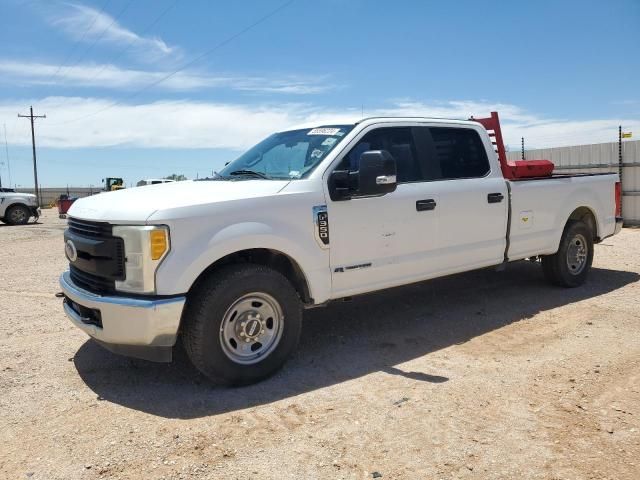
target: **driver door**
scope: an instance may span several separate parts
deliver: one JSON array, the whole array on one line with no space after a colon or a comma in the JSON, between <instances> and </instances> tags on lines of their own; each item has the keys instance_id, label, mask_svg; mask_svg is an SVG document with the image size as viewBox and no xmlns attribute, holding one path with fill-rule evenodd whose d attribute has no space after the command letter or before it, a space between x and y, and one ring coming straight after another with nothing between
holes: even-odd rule
<instances>
[{"instance_id":1,"label":"driver door","mask_svg":"<svg viewBox=\"0 0 640 480\"><path fill-rule=\"evenodd\" d=\"M363 197L354 194L350 200L329 200L327 206L331 235L330 260L332 279L332 296L336 298L406 283L424 276L429 270L429 259L437 246L438 217L436 207L439 200L430 183L425 181L426 171L420 160L423 156L419 154L414 137L414 128L406 126L373 126L361 133L354 146L344 155L336 169L356 171L361 153L371 150L385 150L395 159L397 172L397 189L383 196Z\"/></svg>"}]
</instances>

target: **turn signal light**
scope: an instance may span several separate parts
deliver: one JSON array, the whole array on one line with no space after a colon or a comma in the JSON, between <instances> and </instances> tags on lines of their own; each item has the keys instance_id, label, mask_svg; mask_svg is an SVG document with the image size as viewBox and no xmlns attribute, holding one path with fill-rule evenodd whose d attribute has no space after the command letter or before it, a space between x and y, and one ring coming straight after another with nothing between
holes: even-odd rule
<instances>
[{"instance_id":1,"label":"turn signal light","mask_svg":"<svg viewBox=\"0 0 640 480\"><path fill-rule=\"evenodd\" d=\"M622 214L622 193L621 182L616 182L615 185L615 216L620 217Z\"/></svg>"},{"instance_id":2,"label":"turn signal light","mask_svg":"<svg viewBox=\"0 0 640 480\"><path fill-rule=\"evenodd\" d=\"M150 233L150 248L151 256L152 260L159 260L164 254L168 248L167 231L164 229L159 229L157 230L152 230Z\"/></svg>"}]
</instances>

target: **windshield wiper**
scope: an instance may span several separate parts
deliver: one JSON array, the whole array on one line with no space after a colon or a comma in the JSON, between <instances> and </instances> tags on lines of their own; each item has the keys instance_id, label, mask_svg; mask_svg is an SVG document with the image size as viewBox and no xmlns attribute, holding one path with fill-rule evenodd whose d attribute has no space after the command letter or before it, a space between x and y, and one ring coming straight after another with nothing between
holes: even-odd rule
<instances>
[{"instance_id":1,"label":"windshield wiper","mask_svg":"<svg viewBox=\"0 0 640 480\"><path fill-rule=\"evenodd\" d=\"M228 175L235 176L243 176L241 175L249 176L253 176L264 179L271 179L271 177L261 172L245 169L239 169L241 170L236 170L229 173Z\"/></svg>"}]
</instances>

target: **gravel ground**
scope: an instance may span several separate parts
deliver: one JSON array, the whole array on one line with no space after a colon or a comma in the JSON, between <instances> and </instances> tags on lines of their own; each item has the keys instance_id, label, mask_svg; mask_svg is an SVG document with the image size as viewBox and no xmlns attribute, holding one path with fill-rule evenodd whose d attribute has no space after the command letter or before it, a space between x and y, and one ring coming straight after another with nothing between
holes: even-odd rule
<instances>
[{"instance_id":1,"label":"gravel ground","mask_svg":"<svg viewBox=\"0 0 640 480\"><path fill-rule=\"evenodd\" d=\"M502 272L484 270L413 285L306 312L302 343L296 355L276 377L251 387L227 389L213 387L191 368L180 349L173 364L158 364L115 356L92 342L63 316L56 278L65 267L62 240L64 222L49 210L38 224L19 227L0 226L0 479L198 478L280 479L320 478L461 479L640 479L640 230L629 229L597 246L593 271L586 285L570 290L547 286L537 265L521 261Z\"/></svg>"}]
</instances>

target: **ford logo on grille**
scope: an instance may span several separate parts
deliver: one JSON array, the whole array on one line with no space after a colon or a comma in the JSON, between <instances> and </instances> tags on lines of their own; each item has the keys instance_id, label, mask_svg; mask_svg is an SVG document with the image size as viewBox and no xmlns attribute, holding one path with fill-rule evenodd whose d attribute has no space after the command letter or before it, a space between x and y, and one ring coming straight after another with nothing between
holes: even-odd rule
<instances>
[{"instance_id":1,"label":"ford logo on grille","mask_svg":"<svg viewBox=\"0 0 640 480\"><path fill-rule=\"evenodd\" d=\"M76 261L78 257L78 253L75 244L71 241L73 240L67 240L65 244L65 253L70 262L74 262Z\"/></svg>"}]
</instances>

